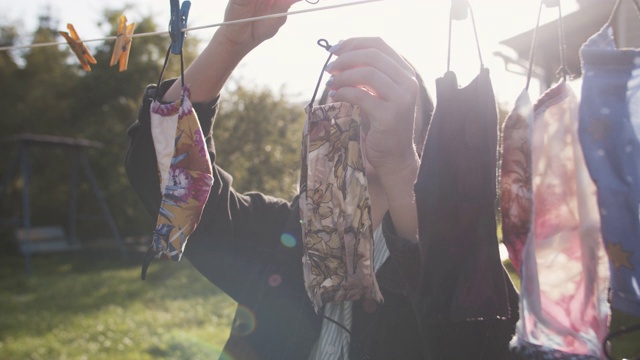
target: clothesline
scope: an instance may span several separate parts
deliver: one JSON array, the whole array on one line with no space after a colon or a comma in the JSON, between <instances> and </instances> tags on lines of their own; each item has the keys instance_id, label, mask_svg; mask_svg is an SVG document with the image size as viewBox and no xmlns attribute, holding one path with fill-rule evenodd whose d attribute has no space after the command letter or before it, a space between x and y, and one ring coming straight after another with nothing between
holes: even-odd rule
<instances>
[{"instance_id":1,"label":"clothesline","mask_svg":"<svg viewBox=\"0 0 640 360\"><path fill-rule=\"evenodd\" d=\"M282 13L261 16L224 22L200 26L184 28L182 32L194 31L234 24L256 21L275 18L314 12L321 11L376 2L384 1L386 0L361 0L353 2L319 7ZM43 47L63 45L68 45L64 40L59 42L52 42L15 46L8 46L0 47L0 51L6 51L22 49ZM157 31L153 32L134 34L130 36L131 38L161 35L169 35L169 31ZM108 36L106 37L83 40L83 43L100 41L115 40L118 36Z\"/></svg>"}]
</instances>

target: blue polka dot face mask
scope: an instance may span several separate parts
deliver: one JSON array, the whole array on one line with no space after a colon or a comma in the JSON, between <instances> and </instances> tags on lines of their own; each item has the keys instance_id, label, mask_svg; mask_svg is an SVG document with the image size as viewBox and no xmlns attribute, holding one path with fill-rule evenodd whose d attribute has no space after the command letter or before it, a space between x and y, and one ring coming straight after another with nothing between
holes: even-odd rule
<instances>
[{"instance_id":1,"label":"blue polka dot face mask","mask_svg":"<svg viewBox=\"0 0 640 360\"><path fill-rule=\"evenodd\" d=\"M591 175L598 187L598 204L601 217L602 234L610 265L611 277L610 283L611 289L610 300L613 307L640 317L640 224L638 207L640 203L640 90L640 51L636 49L618 49L614 41L612 27L606 25L602 30L590 38L581 49L583 64L583 78L579 132L585 158Z\"/></svg>"}]
</instances>

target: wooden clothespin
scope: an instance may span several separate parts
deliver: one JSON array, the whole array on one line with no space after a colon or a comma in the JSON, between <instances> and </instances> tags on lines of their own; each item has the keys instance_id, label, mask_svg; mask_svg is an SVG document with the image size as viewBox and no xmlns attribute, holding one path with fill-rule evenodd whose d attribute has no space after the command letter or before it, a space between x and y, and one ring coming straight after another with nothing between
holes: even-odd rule
<instances>
[{"instance_id":1,"label":"wooden clothespin","mask_svg":"<svg viewBox=\"0 0 640 360\"><path fill-rule=\"evenodd\" d=\"M170 0L171 19L170 22L169 31L171 39L171 53L177 55L183 54L182 53L183 44L186 33L181 31L187 27L187 21L191 3L189 0L183 1L181 8L178 0Z\"/></svg>"},{"instance_id":2,"label":"wooden clothespin","mask_svg":"<svg viewBox=\"0 0 640 360\"><path fill-rule=\"evenodd\" d=\"M58 31L66 40L77 57L85 71L91 71L90 64L97 64L97 62L79 37L73 25L69 23L67 27L70 33L62 31Z\"/></svg>"},{"instance_id":3,"label":"wooden clothespin","mask_svg":"<svg viewBox=\"0 0 640 360\"><path fill-rule=\"evenodd\" d=\"M119 62L119 71L122 72L127 69L128 61L132 40L131 34L133 35L136 24L132 23L127 25L127 19L123 14L119 18L116 40L110 62L110 66L113 66Z\"/></svg>"}]
</instances>

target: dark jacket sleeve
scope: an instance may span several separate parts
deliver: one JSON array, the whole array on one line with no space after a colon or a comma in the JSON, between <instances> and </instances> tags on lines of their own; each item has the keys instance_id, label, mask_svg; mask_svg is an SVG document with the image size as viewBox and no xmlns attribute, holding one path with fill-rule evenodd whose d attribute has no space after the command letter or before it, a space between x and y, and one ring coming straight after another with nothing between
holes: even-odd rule
<instances>
[{"instance_id":1,"label":"dark jacket sleeve","mask_svg":"<svg viewBox=\"0 0 640 360\"><path fill-rule=\"evenodd\" d=\"M239 194L232 188L232 177L215 164L216 156L212 136L213 121L217 110L218 98L208 103L194 103L193 105L205 137L213 167L214 182L199 225L189 238L185 248L185 255L198 271L233 298L241 303L246 301L245 297L255 298L255 291L264 275L265 268L273 261L274 252L278 246L284 228L292 212L291 202L257 193ZM130 183L152 218L156 220L161 200L157 163L150 126L150 107L156 91L156 85L149 85L145 92L138 118L129 129L130 144L125 161L125 166ZM166 91L175 79L161 84L158 99ZM162 266L152 263L150 267L150 277L154 266Z\"/></svg>"},{"instance_id":2,"label":"dark jacket sleeve","mask_svg":"<svg viewBox=\"0 0 640 360\"><path fill-rule=\"evenodd\" d=\"M383 232L387 247L389 249L391 261L394 262L408 286L408 292L410 296L416 294L419 279L420 263L418 244L401 237L396 232L391 215L388 211L384 217L382 222Z\"/></svg>"}]
</instances>

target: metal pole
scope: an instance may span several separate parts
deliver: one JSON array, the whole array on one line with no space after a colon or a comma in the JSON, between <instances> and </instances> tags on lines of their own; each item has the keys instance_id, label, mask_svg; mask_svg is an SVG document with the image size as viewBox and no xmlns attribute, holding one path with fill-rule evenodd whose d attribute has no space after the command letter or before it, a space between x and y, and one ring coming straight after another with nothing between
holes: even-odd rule
<instances>
[{"instance_id":1,"label":"metal pole","mask_svg":"<svg viewBox=\"0 0 640 360\"><path fill-rule=\"evenodd\" d=\"M30 198L29 190L30 182L30 166L28 145L20 142L19 151L21 162L21 169L23 181L22 198L22 210L23 214L22 227L25 232L25 237L23 240L24 244L18 245L24 250L26 270L26 275L31 275L32 271L31 261L32 251L30 240L31 235L30 231L31 227Z\"/></svg>"},{"instance_id":2,"label":"metal pole","mask_svg":"<svg viewBox=\"0 0 640 360\"><path fill-rule=\"evenodd\" d=\"M70 198L69 221L69 238L70 242L75 244L78 243L77 232L77 208L78 168L78 164L79 150L74 148L72 156L71 175Z\"/></svg>"},{"instance_id":3,"label":"metal pole","mask_svg":"<svg viewBox=\"0 0 640 360\"><path fill-rule=\"evenodd\" d=\"M13 177L17 170L18 165L20 162L20 151L18 151L11 161L8 167L2 182L0 185L0 204L3 204L3 199L9 187L9 183ZM0 210L2 210L1 206Z\"/></svg>"},{"instance_id":4,"label":"metal pole","mask_svg":"<svg viewBox=\"0 0 640 360\"><path fill-rule=\"evenodd\" d=\"M79 153L80 161L85 171L87 177L97 198L106 220L110 228L110 229L118 244L118 246L122 254L125 254L126 252L123 241L118 231L117 227L113 218L109 210L106 202L103 195L100 190L98 186L97 182L91 170L87 159L85 153Z\"/></svg>"}]
</instances>

